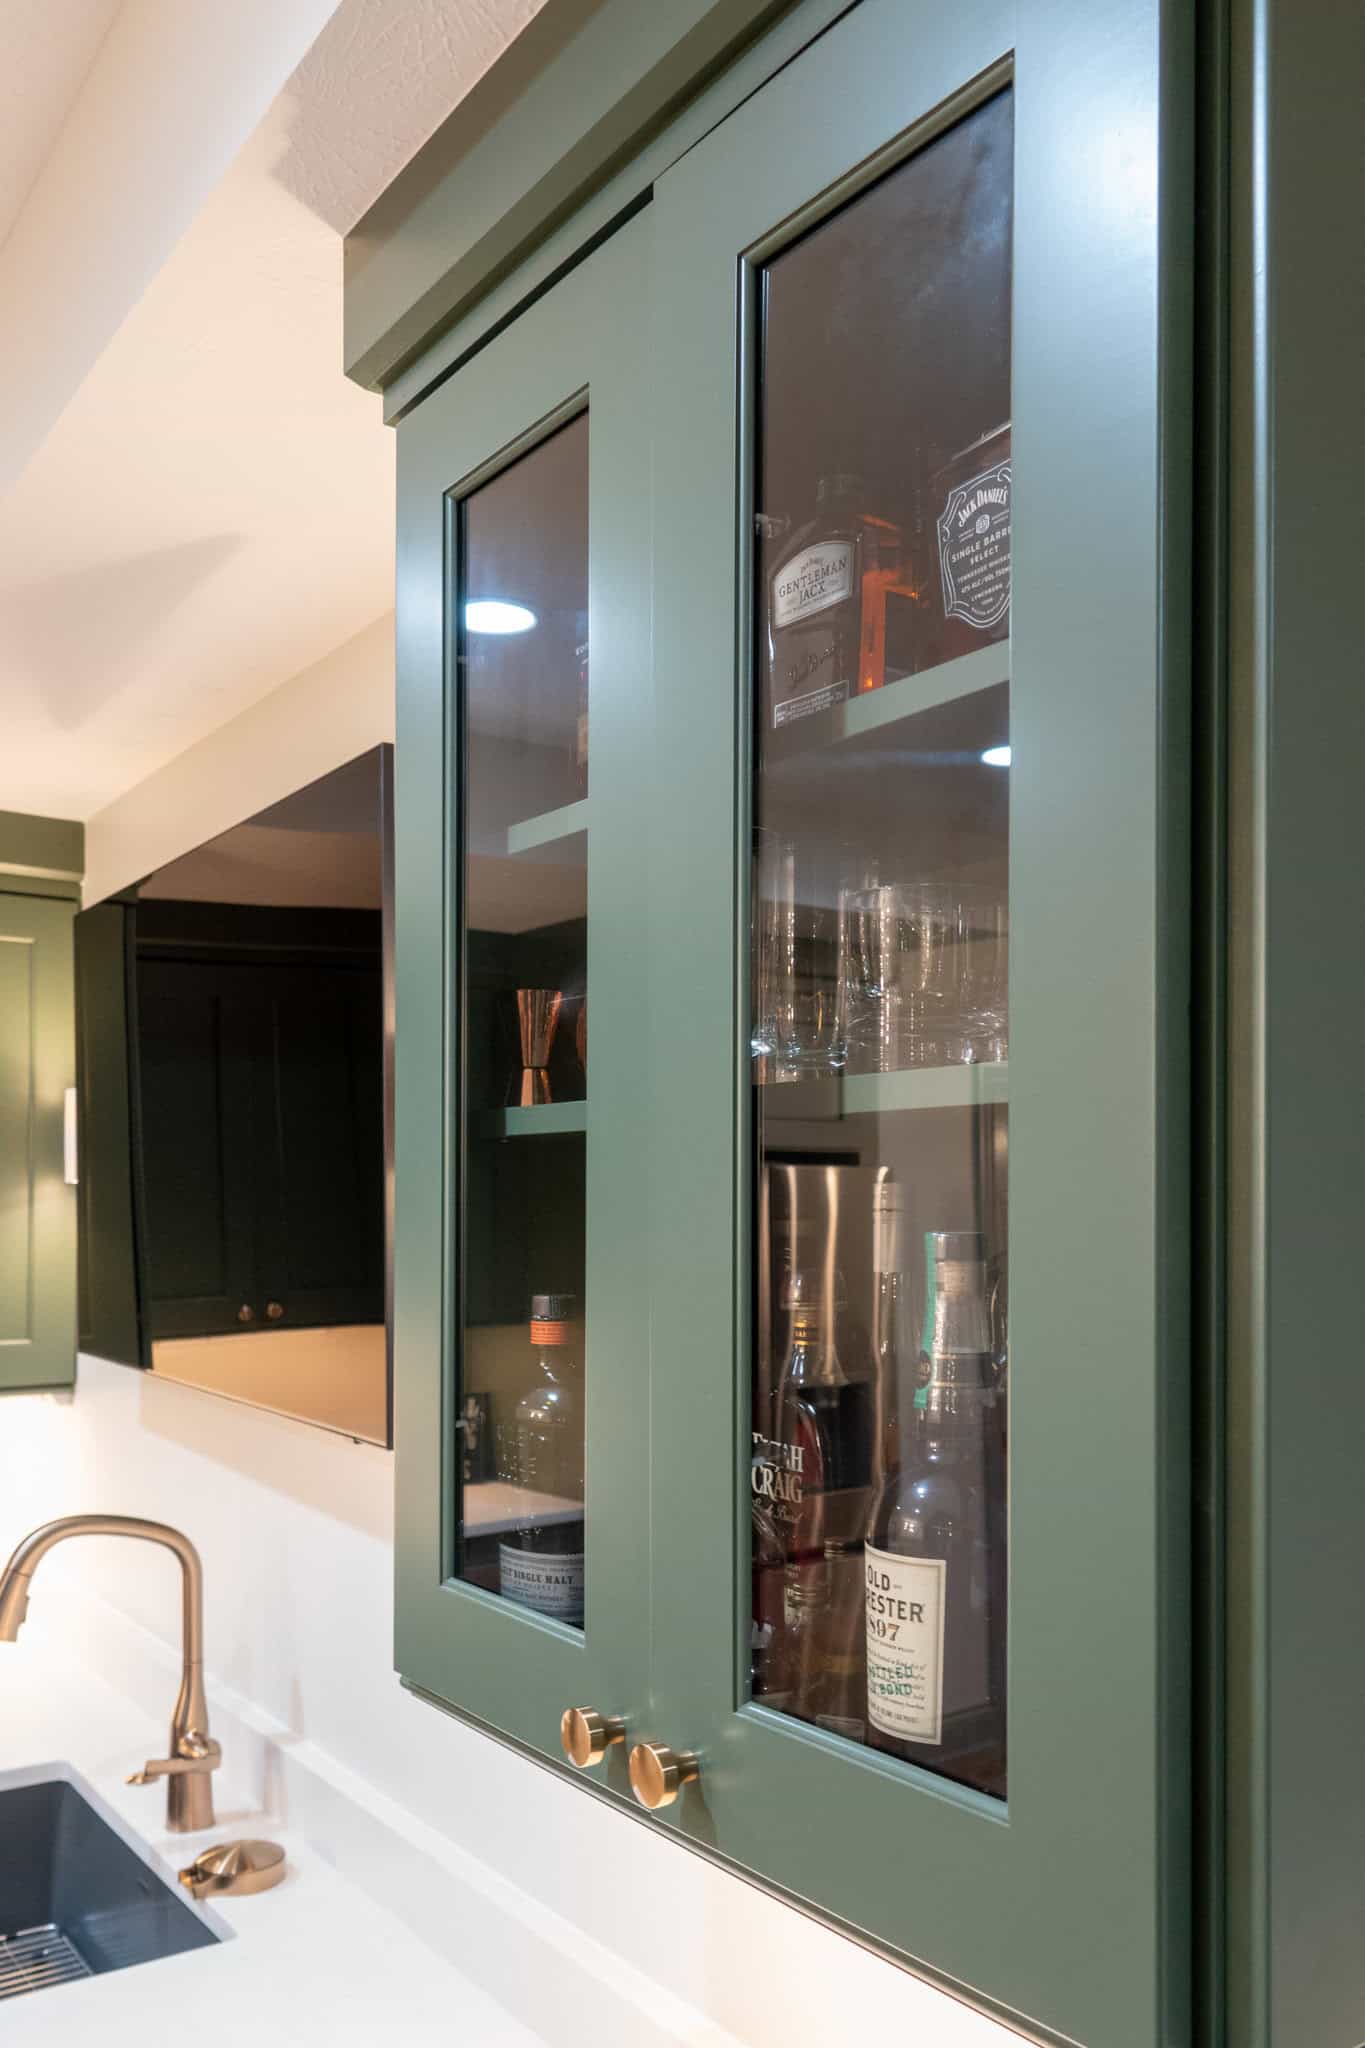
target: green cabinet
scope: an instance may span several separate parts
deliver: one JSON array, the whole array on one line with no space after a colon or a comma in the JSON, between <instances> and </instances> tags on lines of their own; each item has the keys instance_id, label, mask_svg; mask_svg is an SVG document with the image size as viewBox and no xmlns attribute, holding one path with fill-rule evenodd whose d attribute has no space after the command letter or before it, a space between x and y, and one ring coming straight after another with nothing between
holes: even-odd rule
<instances>
[{"instance_id":1,"label":"green cabinet","mask_svg":"<svg viewBox=\"0 0 1365 2048\"><path fill-rule=\"evenodd\" d=\"M645 875L651 798L649 363L639 333L651 287L652 221L631 221L432 398L400 442L399 746L395 765L396 1059L395 1354L415 1362L400 1391L398 1664L405 1677L534 1750L558 1752L559 1712L582 1701L627 1701L635 1719L645 1713L650 1675L638 1656L651 1631L648 1569L651 1292L639 1129L648 1109L652 1025L646 969L652 900ZM587 689L591 782L581 721Z\"/></svg>"},{"instance_id":2,"label":"green cabinet","mask_svg":"<svg viewBox=\"0 0 1365 2048\"><path fill-rule=\"evenodd\" d=\"M1049 2038L1129 2048L1193 2040L1189 1445L1189 765L1190 76L1179 10L1155 5L923 8L862 0L782 68L659 161L614 229L472 346L438 345L426 394L399 422L396 1268L399 1669L407 1682L565 1770L560 1740L595 1791Z\"/></svg>"},{"instance_id":3,"label":"green cabinet","mask_svg":"<svg viewBox=\"0 0 1365 2048\"><path fill-rule=\"evenodd\" d=\"M76 1191L67 1179L66 1133L75 1128L67 1102L76 1080L73 1011L72 925L76 903L37 894L0 894L0 1392L71 1386L75 1375L76 1319Z\"/></svg>"},{"instance_id":4,"label":"green cabinet","mask_svg":"<svg viewBox=\"0 0 1365 2048\"><path fill-rule=\"evenodd\" d=\"M149 902L137 906L136 1015L141 1187L146 1240L142 1301L149 1339L212 1335L275 1319L292 1327L381 1322L384 1315L381 940L380 913Z\"/></svg>"}]
</instances>

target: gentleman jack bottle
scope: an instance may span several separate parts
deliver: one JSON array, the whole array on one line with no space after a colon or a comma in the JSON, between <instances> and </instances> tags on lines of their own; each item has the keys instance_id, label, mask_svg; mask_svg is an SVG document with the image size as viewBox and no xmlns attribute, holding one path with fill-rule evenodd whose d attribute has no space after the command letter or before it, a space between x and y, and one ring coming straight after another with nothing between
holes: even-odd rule
<instances>
[{"instance_id":1,"label":"gentleman jack bottle","mask_svg":"<svg viewBox=\"0 0 1365 2048\"><path fill-rule=\"evenodd\" d=\"M840 472L820 478L814 519L784 537L781 553L768 574L765 668L768 723L773 730L826 710L856 694L883 685L886 665L886 597L902 576L902 542L898 527L865 511L861 478ZM760 530L772 530L777 522L760 520Z\"/></svg>"}]
</instances>

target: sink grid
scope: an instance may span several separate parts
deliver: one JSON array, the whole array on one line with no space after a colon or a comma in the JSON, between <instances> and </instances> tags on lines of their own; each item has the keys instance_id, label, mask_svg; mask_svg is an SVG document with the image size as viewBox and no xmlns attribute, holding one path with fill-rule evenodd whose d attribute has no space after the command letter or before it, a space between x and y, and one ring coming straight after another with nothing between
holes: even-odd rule
<instances>
[{"instance_id":1,"label":"sink grid","mask_svg":"<svg viewBox=\"0 0 1365 2048\"><path fill-rule=\"evenodd\" d=\"M90 1977L93 1973L72 1940L55 1923L20 1930L11 1935L0 1934L0 2001L42 1988Z\"/></svg>"}]
</instances>

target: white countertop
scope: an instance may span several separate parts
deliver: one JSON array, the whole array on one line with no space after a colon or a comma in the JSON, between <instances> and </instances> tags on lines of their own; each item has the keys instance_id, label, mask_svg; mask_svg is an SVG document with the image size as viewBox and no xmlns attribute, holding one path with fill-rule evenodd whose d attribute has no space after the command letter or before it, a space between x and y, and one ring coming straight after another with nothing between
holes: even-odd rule
<instances>
[{"instance_id":1,"label":"white countertop","mask_svg":"<svg viewBox=\"0 0 1365 2048\"><path fill-rule=\"evenodd\" d=\"M219 1824L201 1836L164 1832L165 1784L134 1788L123 1783L130 1770L165 1752L166 1724L149 1721L137 1706L26 1629L15 1646L0 1646L0 1770L67 1762L155 1855L169 1878L211 1842L242 1836L266 1837L285 1846L289 1867L282 1884L260 1895L211 1900L209 1919L231 1935L217 1945L5 2001L0 2029L6 2048L65 2048L97 2038L103 2048L148 2048L148 2044L192 2039L196 2048L240 2048L244 2039L272 2048L393 2044L410 2048L546 2048L544 2044L456 1968L264 1814L233 1807L230 1757L215 1781Z\"/></svg>"}]
</instances>

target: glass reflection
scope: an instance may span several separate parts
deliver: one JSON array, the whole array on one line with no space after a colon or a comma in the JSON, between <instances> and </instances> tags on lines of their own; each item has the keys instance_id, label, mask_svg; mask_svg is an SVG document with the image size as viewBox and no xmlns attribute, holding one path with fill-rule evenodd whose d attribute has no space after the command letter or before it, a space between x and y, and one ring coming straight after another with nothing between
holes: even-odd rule
<instances>
[{"instance_id":1,"label":"glass reflection","mask_svg":"<svg viewBox=\"0 0 1365 2048\"><path fill-rule=\"evenodd\" d=\"M1008 823L1010 524L1009 342L1012 106L1000 94L769 263L762 274L757 458L755 751L751 1051L754 1089L756 1273L751 1467L753 1597L751 1695L763 1705L1003 1797L1006 1788Z\"/></svg>"},{"instance_id":2,"label":"glass reflection","mask_svg":"<svg viewBox=\"0 0 1365 2048\"><path fill-rule=\"evenodd\" d=\"M581 1628L585 1595L584 1363L585 1142L587 1077L588 417L585 411L459 502L458 512L463 803L462 920L463 1079L458 1470L460 1481L458 1571L469 1581L541 1616Z\"/></svg>"}]
</instances>

